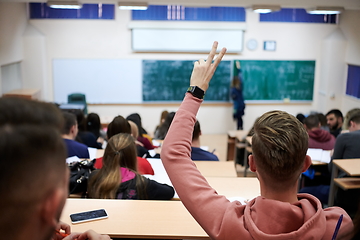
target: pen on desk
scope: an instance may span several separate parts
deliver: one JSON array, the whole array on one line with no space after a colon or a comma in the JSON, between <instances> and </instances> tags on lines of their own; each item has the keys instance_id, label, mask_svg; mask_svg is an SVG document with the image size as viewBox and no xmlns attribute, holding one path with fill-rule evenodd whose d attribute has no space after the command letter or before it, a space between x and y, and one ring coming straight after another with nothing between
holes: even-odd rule
<instances>
[{"instance_id":1,"label":"pen on desk","mask_svg":"<svg viewBox=\"0 0 360 240\"><path fill-rule=\"evenodd\" d=\"M217 150L215 149L211 152L213 153Z\"/></svg>"},{"instance_id":2,"label":"pen on desk","mask_svg":"<svg viewBox=\"0 0 360 240\"><path fill-rule=\"evenodd\" d=\"M343 217L343 214L341 214L338 221L333 235L331 240L335 240L336 238L341 225Z\"/></svg>"}]
</instances>

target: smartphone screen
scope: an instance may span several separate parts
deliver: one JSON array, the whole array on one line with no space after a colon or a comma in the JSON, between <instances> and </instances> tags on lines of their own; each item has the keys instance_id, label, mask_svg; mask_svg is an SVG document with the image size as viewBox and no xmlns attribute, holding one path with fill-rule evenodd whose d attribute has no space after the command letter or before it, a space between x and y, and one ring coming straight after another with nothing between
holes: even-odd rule
<instances>
[{"instance_id":1,"label":"smartphone screen","mask_svg":"<svg viewBox=\"0 0 360 240\"><path fill-rule=\"evenodd\" d=\"M79 223L96 220L103 219L107 218L108 216L105 210L106 209L101 209L97 210L78 213L72 214L70 216L71 220L73 224Z\"/></svg>"}]
</instances>

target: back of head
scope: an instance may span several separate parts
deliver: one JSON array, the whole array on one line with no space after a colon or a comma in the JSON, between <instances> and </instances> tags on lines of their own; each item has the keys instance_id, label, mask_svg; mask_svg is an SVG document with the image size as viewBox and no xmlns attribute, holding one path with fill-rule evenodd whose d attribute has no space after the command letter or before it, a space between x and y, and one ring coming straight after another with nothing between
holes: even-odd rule
<instances>
[{"instance_id":1,"label":"back of head","mask_svg":"<svg viewBox=\"0 0 360 240\"><path fill-rule=\"evenodd\" d=\"M138 129L137 125L133 122L129 120L130 121L128 121L131 127L131 135L135 138L133 139L137 139L139 134L138 133Z\"/></svg>"},{"instance_id":2,"label":"back of head","mask_svg":"<svg viewBox=\"0 0 360 240\"><path fill-rule=\"evenodd\" d=\"M349 117L348 124L350 127L350 122L353 122L358 125L360 124L360 112L358 112L353 114Z\"/></svg>"},{"instance_id":3,"label":"back of head","mask_svg":"<svg viewBox=\"0 0 360 240\"><path fill-rule=\"evenodd\" d=\"M76 117L73 113L67 112L63 112L64 126L62 130L62 134L69 134L72 127L75 126L76 126L77 122Z\"/></svg>"},{"instance_id":4,"label":"back of head","mask_svg":"<svg viewBox=\"0 0 360 240\"><path fill-rule=\"evenodd\" d=\"M63 125L63 121L61 113L55 105L43 102L37 101L30 101L26 99L15 97L2 97L0 104L0 125L8 124L10 123L14 125L29 124L44 125L48 125L61 130Z\"/></svg>"},{"instance_id":5,"label":"back of head","mask_svg":"<svg viewBox=\"0 0 360 240\"><path fill-rule=\"evenodd\" d=\"M86 130L93 133L96 137L99 137L100 134L101 124L100 118L98 114L94 113L91 113L87 115L86 120Z\"/></svg>"},{"instance_id":6,"label":"back of head","mask_svg":"<svg viewBox=\"0 0 360 240\"><path fill-rule=\"evenodd\" d=\"M327 126L327 121L326 116L322 113L317 113L316 115L318 118L321 126Z\"/></svg>"},{"instance_id":7,"label":"back of head","mask_svg":"<svg viewBox=\"0 0 360 240\"><path fill-rule=\"evenodd\" d=\"M112 122L108 125L107 136L109 140L112 136L113 136L120 133L124 133L131 134L131 128L129 122L123 117L119 115L120 116L115 117Z\"/></svg>"},{"instance_id":8,"label":"back of head","mask_svg":"<svg viewBox=\"0 0 360 240\"><path fill-rule=\"evenodd\" d=\"M333 109L329 111L326 115L327 116L331 114L334 114L336 118L341 118L339 119L343 120L343 116L342 112L338 109Z\"/></svg>"},{"instance_id":9,"label":"back of head","mask_svg":"<svg viewBox=\"0 0 360 240\"><path fill-rule=\"evenodd\" d=\"M305 117L302 113L300 113L296 115L296 118L302 123L304 123Z\"/></svg>"},{"instance_id":10,"label":"back of head","mask_svg":"<svg viewBox=\"0 0 360 240\"><path fill-rule=\"evenodd\" d=\"M127 168L137 173L137 160L136 147L133 138L130 134L121 133L115 135L110 138L107 145L104 153L103 162L103 166L95 176L90 179L89 184L88 192L90 197L95 198L100 198L111 199L115 198L115 194L120 184L120 179L121 177L119 169L122 167Z\"/></svg>"},{"instance_id":11,"label":"back of head","mask_svg":"<svg viewBox=\"0 0 360 240\"><path fill-rule=\"evenodd\" d=\"M160 126L156 135L161 139L164 139L170 126L175 115L175 112L171 112L166 116L165 120Z\"/></svg>"},{"instance_id":12,"label":"back of head","mask_svg":"<svg viewBox=\"0 0 360 240\"><path fill-rule=\"evenodd\" d=\"M193 131L192 140L196 140L199 139L201 131L200 126L200 124L198 120L195 122L195 123Z\"/></svg>"},{"instance_id":13,"label":"back of head","mask_svg":"<svg viewBox=\"0 0 360 240\"><path fill-rule=\"evenodd\" d=\"M300 175L308 147L308 135L302 123L299 122L294 116L282 111L270 111L258 118L254 125L254 133L252 143L253 154L259 174L263 177L266 182L274 187L288 187L294 184Z\"/></svg>"},{"instance_id":14,"label":"back of head","mask_svg":"<svg viewBox=\"0 0 360 240\"><path fill-rule=\"evenodd\" d=\"M345 121L343 122L345 122L347 126L345 127L348 128L350 126L349 121L351 117L360 113L360 108L355 108L350 110L349 110L346 115L345 117Z\"/></svg>"},{"instance_id":15,"label":"back of head","mask_svg":"<svg viewBox=\"0 0 360 240\"><path fill-rule=\"evenodd\" d=\"M319 119L317 115L310 115L304 119L304 123L307 129L310 130L316 128L320 128L320 123Z\"/></svg>"},{"instance_id":16,"label":"back of head","mask_svg":"<svg viewBox=\"0 0 360 240\"><path fill-rule=\"evenodd\" d=\"M139 132L139 136L143 136L141 135L146 132L143 132L141 118L139 114L137 113L133 113L133 114L128 115L126 119L131 121L135 123L137 125Z\"/></svg>"},{"instance_id":17,"label":"back of head","mask_svg":"<svg viewBox=\"0 0 360 240\"><path fill-rule=\"evenodd\" d=\"M165 110L161 113L160 121L159 125L161 125L165 120L165 119L169 112Z\"/></svg>"},{"instance_id":18,"label":"back of head","mask_svg":"<svg viewBox=\"0 0 360 240\"><path fill-rule=\"evenodd\" d=\"M85 131L86 127L86 119L83 111L79 109L76 109L69 111L75 115L78 126L79 131Z\"/></svg>"},{"instance_id":19,"label":"back of head","mask_svg":"<svg viewBox=\"0 0 360 240\"><path fill-rule=\"evenodd\" d=\"M169 128L171 124L175 115L175 112L170 112L166 117L163 124L168 128L168 126Z\"/></svg>"},{"instance_id":20,"label":"back of head","mask_svg":"<svg viewBox=\"0 0 360 240\"><path fill-rule=\"evenodd\" d=\"M34 216L35 209L39 207L39 205L55 188L64 183L66 170L65 160L66 156L65 147L60 135L60 131L62 128L62 116L60 110L51 104L21 99L0 98L0 136L0 167L3 171L0 175L0 210L1 214L0 223L0 232L5 239L10 239L5 237L11 235L11 239L17 239L15 234L21 234L24 226L32 221L41 221Z\"/></svg>"}]
</instances>

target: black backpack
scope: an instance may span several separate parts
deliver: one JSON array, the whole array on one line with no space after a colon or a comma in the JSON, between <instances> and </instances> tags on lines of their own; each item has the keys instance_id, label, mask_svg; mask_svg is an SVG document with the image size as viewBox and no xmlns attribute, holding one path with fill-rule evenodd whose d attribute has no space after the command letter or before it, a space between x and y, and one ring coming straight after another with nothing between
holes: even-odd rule
<instances>
[{"instance_id":1,"label":"black backpack","mask_svg":"<svg viewBox=\"0 0 360 240\"><path fill-rule=\"evenodd\" d=\"M88 179L92 171L95 170L94 166L95 160L95 159L91 161L85 160L77 162L69 166L70 170L69 192L69 194L81 193L85 194L87 190L87 187Z\"/></svg>"}]
</instances>

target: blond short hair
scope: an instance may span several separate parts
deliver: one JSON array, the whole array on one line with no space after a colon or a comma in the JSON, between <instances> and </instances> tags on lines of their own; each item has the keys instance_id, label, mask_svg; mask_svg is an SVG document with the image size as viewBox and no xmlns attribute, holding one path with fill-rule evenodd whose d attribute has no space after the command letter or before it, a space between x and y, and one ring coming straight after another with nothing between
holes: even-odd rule
<instances>
[{"instance_id":1,"label":"blond short hair","mask_svg":"<svg viewBox=\"0 0 360 240\"><path fill-rule=\"evenodd\" d=\"M299 176L302 170L308 147L308 135L303 125L293 116L283 111L270 111L258 118L254 125L254 132L252 144L253 153L258 171L263 173L266 179L274 183L285 184L283 183L293 184Z\"/></svg>"}]
</instances>

